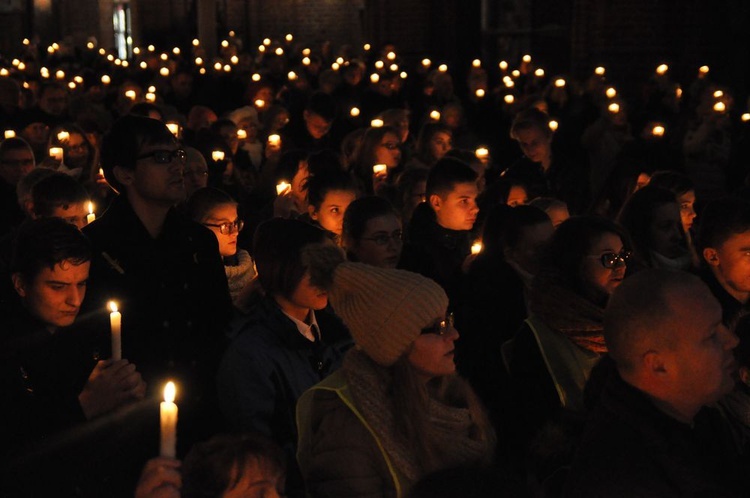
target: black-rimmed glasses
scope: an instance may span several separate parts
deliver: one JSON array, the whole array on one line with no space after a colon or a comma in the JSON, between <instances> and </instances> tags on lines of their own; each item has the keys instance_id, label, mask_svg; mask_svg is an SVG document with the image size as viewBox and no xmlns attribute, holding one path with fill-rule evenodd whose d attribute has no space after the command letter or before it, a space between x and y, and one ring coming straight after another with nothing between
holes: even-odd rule
<instances>
[{"instance_id":1,"label":"black-rimmed glasses","mask_svg":"<svg viewBox=\"0 0 750 498\"><path fill-rule=\"evenodd\" d=\"M177 159L184 164L186 161L186 151L182 149L168 150L158 149L160 150L155 150L148 153L137 156L137 159L153 158L155 163L162 164L170 164L175 159Z\"/></svg>"},{"instance_id":2,"label":"black-rimmed glasses","mask_svg":"<svg viewBox=\"0 0 750 498\"><path fill-rule=\"evenodd\" d=\"M215 224L203 223L204 226L218 228L220 233L225 235L230 234L241 231L244 226L244 221L238 219L233 222L229 223Z\"/></svg>"},{"instance_id":3,"label":"black-rimmed glasses","mask_svg":"<svg viewBox=\"0 0 750 498\"><path fill-rule=\"evenodd\" d=\"M597 258L600 262L603 267L607 269L612 269L616 267L621 264L626 265L628 261L632 254L632 252L627 250L623 250L618 253L605 253L600 256L594 255L590 255L589 257Z\"/></svg>"}]
</instances>

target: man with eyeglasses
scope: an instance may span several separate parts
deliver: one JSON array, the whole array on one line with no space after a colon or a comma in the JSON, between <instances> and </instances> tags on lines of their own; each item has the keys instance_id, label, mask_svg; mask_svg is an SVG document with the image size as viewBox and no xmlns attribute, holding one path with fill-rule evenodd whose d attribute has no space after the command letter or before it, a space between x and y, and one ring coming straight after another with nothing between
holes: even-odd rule
<instances>
[{"instance_id":1,"label":"man with eyeglasses","mask_svg":"<svg viewBox=\"0 0 750 498\"><path fill-rule=\"evenodd\" d=\"M19 204L16 192L16 188L20 180L35 168L35 162L33 153L27 142L20 138L9 138L0 143L0 235L6 234L19 225L25 217L24 213Z\"/></svg>"},{"instance_id":2,"label":"man with eyeglasses","mask_svg":"<svg viewBox=\"0 0 750 498\"><path fill-rule=\"evenodd\" d=\"M180 441L193 440L216 430L213 417L214 373L224 346L224 330L232 310L223 266L215 237L208 229L182 216L173 207L186 196L183 179L186 155L163 122L140 116L125 116L116 122L102 142L102 167L108 183L119 193L104 214L84 230L93 243L94 253L91 270L89 310L106 319L108 300L116 301L122 314L122 354L138 366L149 386L156 391L161 390L167 379L183 385L186 398L182 401L192 413L186 421L192 432L181 432Z\"/></svg>"}]
</instances>

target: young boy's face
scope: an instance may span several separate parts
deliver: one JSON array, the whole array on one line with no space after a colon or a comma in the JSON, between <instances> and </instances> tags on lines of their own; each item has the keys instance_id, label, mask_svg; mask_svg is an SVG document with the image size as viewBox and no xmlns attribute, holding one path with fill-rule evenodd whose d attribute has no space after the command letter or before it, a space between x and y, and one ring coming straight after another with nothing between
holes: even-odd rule
<instances>
[{"instance_id":1,"label":"young boy's face","mask_svg":"<svg viewBox=\"0 0 750 498\"><path fill-rule=\"evenodd\" d=\"M476 198L478 194L478 189L475 182L457 183L451 191L444 196L435 194L431 195L429 201L436 214L438 224L444 228L455 230L471 230L476 220L477 214L479 209L476 204Z\"/></svg>"},{"instance_id":2,"label":"young boy's face","mask_svg":"<svg viewBox=\"0 0 750 498\"><path fill-rule=\"evenodd\" d=\"M241 477L234 486L230 486L223 494L223 498L280 498L283 494L283 489L284 477L283 473L267 468L269 465L260 465L256 462L249 462L243 472ZM233 473L237 473L237 469L233 469ZM235 476L232 476L231 480L235 481Z\"/></svg>"},{"instance_id":3,"label":"young boy's face","mask_svg":"<svg viewBox=\"0 0 750 498\"><path fill-rule=\"evenodd\" d=\"M88 216L87 202L81 202L79 203L73 203L56 207L50 216L60 218L80 229L87 225L87 214Z\"/></svg>"}]
</instances>

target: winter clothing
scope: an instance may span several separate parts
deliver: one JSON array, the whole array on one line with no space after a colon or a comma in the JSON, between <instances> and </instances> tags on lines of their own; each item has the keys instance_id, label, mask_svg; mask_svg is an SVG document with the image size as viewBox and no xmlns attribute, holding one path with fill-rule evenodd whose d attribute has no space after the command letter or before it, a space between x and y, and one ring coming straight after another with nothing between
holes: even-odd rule
<instances>
[{"instance_id":1,"label":"winter clothing","mask_svg":"<svg viewBox=\"0 0 750 498\"><path fill-rule=\"evenodd\" d=\"M251 283L255 275L255 271L253 261L248 252L239 248L234 258L237 264L225 264L224 268L228 283L229 292L234 306L240 310L244 310L245 298Z\"/></svg>"}]
</instances>

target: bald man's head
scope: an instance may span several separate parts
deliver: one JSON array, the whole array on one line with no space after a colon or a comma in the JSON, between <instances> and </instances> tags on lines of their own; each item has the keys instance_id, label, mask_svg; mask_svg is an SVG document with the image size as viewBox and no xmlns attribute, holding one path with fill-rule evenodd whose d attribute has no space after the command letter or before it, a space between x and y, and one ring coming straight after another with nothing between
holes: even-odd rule
<instances>
[{"instance_id":1,"label":"bald man's head","mask_svg":"<svg viewBox=\"0 0 750 498\"><path fill-rule=\"evenodd\" d=\"M676 337L675 317L682 312L679 302L688 297L704 291L711 298L710 292L699 278L685 272L651 269L647 269L625 279L610 298L604 316L604 334L610 355L615 361L620 372L632 371L641 356L651 349L673 348Z\"/></svg>"}]
</instances>

